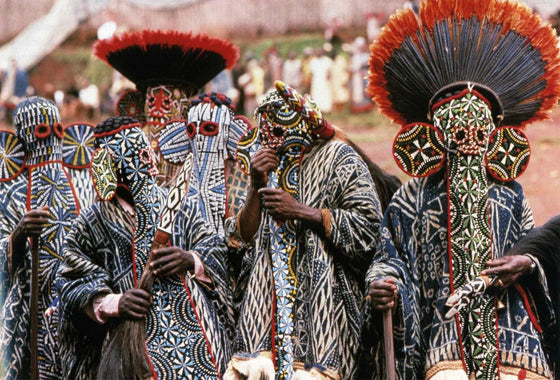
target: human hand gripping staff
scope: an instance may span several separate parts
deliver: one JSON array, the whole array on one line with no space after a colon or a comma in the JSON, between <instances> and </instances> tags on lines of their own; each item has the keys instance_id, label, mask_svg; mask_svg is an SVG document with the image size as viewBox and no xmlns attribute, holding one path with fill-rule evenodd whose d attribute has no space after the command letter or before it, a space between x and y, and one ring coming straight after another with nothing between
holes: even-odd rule
<instances>
[{"instance_id":1,"label":"human hand gripping staff","mask_svg":"<svg viewBox=\"0 0 560 380\"><path fill-rule=\"evenodd\" d=\"M31 341L30 345L31 351L31 361L30 376L32 380L39 379L37 343L38 333L38 322L39 276L39 236L46 221L45 218L48 218L48 207L46 206L36 210L32 210L27 213L22 220L21 227L25 232L29 227L29 234L31 237L31 255L32 259L31 268L31 288L30 311L30 321Z\"/></svg>"},{"instance_id":2,"label":"human hand gripping staff","mask_svg":"<svg viewBox=\"0 0 560 380\"><path fill-rule=\"evenodd\" d=\"M369 287L368 292L367 301L372 303L373 307L378 310L382 311L384 352L386 371L386 380L396 380L394 349L393 324L393 311L398 294L398 289L393 278L389 277L372 282Z\"/></svg>"},{"instance_id":3,"label":"human hand gripping staff","mask_svg":"<svg viewBox=\"0 0 560 380\"><path fill-rule=\"evenodd\" d=\"M38 308L39 296L39 237L49 218L48 205L38 209L30 210L25 214L16 227L12 235L13 252L19 254L12 257L12 267L15 271L22 263L23 257L22 253L25 252L25 242L29 237L31 240L31 284L30 307L30 349L31 353L30 374L30 378L34 380L39 379L37 348L38 328L38 316L39 312Z\"/></svg>"}]
</instances>

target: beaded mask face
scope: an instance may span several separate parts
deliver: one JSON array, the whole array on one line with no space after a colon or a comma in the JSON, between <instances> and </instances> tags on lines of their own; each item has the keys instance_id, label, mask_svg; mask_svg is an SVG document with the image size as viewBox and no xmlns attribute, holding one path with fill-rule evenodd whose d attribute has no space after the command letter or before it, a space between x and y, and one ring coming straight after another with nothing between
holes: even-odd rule
<instances>
[{"instance_id":1,"label":"beaded mask face","mask_svg":"<svg viewBox=\"0 0 560 380\"><path fill-rule=\"evenodd\" d=\"M269 93L256 110L256 118L258 122L258 128L250 129L240 140L237 154L237 158L242 170L248 173L250 169L250 156L256 152L261 146L274 149L279 156L288 156L299 157L303 151L313 140L333 137L334 129L322 116L320 111L312 100L301 96L293 89L282 82L275 82L276 90Z\"/></svg>"},{"instance_id":2,"label":"beaded mask face","mask_svg":"<svg viewBox=\"0 0 560 380\"><path fill-rule=\"evenodd\" d=\"M401 169L409 175L418 177L427 176L439 170L447 158L458 156L478 156L481 162L492 176L501 181L508 181L513 180L522 174L528 165L530 153L528 140L520 128L510 127L496 127L491 114L490 104L483 95L472 89L466 89L453 96L445 99L435 104L432 109L434 124L420 123L412 123L403 127L395 139L393 149L394 158Z\"/></svg>"},{"instance_id":3,"label":"beaded mask face","mask_svg":"<svg viewBox=\"0 0 560 380\"><path fill-rule=\"evenodd\" d=\"M158 172L155 163L155 154L140 126L136 120L128 117L112 117L97 126L95 135L98 148L94 154L92 161L92 171L95 185L99 195L103 200L112 199L117 185L123 185L129 188L134 195L144 183L155 183L155 179Z\"/></svg>"},{"instance_id":4,"label":"beaded mask face","mask_svg":"<svg viewBox=\"0 0 560 380\"><path fill-rule=\"evenodd\" d=\"M47 152L45 151L56 147L57 152L60 148L64 134L64 130L60 122L61 118L57 107L52 101L38 97L31 97L21 102L14 111L14 122L17 137L24 143L25 149L30 158Z\"/></svg>"},{"instance_id":5,"label":"beaded mask face","mask_svg":"<svg viewBox=\"0 0 560 380\"><path fill-rule=\"evenodd\" d=\"M148 87L145 98L145 113L149 134L150 141L157 140L161 130L170 120L183 118L183 111L188 103L187 95L179 87L161 85L154 87Z\"/></svg>"},{"instance_id":6,"label":"beaded mask face","mask_svg":"<svg viewBox=\"0 0 560 380\"><path fill-rule=\"evenodd\" d=\"M260 135L260 139L262 146L277 150L280 155L283 151L289 154L290 148L293 144L309 145L313 138L307 123L302 119L301 114L292 109L289 105L280 95L276 90L268 94L256 111L256 116L259 128Z\"/></svg>"}]
</instances>

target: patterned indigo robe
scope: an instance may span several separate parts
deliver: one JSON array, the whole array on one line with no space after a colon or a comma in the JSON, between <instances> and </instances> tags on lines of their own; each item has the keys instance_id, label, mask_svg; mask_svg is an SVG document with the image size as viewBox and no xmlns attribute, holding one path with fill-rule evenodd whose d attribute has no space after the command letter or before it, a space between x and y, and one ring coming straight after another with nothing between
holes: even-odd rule
<instances>
[{"instance_id":1,"label":"patterned indigo robe","mask_svg":"<svg viewBox=\"0 0 560 380\"><path fill-rule=\"evenodd\" d=\"M103 293L122 293L134 286L134 270L143 268L133 268L133 222L118 203L114 200L109 202L97 202L81 214L67 240L65 268L59 275L66 281L62 293L62 304L67 315L64 322L65 333L61 335L65 363L67 367L66 374L69 379L89 379L95 377L101 354L103 342L116 324L116 319L111 319L104 325L97 324L84 313L85 307L90 304L94 296ZM177 323L151 331L153 327L148 321L146 340L162 340L163 346L176 345L173 350L163 349L159 352L147 350L159 379L182 378L215 378L216 367L222 373L229 358L229 346L222 343L228 341L227 333L215 311L214 304L219 297L227 298L227 294L223 289L226 285L226 267L224 243L210 233L196 205L186 205L175 222L183 224L174 228L183 232L176 239L175 244L187 246L200 252L207 273L214 283L214 288L210 289L189 276L184 277L185 282L156 280L154 284L153 304L150 310L151 318L160 318L162 314L171 313ZM159 364L166 362L158 355L170 355L184 363L182 369L162 368Z\"/></svg>"},{"instance_id":2,"label":"patterned indigo robe","mask_svg":"<svg viewBox=\"0 0 560 380\"><path fill-rule=\"evenodd\" d=\"M398 379L428 378L437 371L444 369L462 369L460 338L455 317L447 320L444 316L448 309L445 302L450 294L450 276L449 272L446 183L442 171L427 178L413 179L401 187L393 197L385 215L381 230L382 240L366 277L366 284L386 276L397 278L398 296L397 308L394 312L394 329L396 370ZM538 271L520 283L524 295L511 285L506 291L498 293L497 321L498 327L498 355L500 372L518 375L520 367L544 377L550 378L551 374L541 338L554 320L543 270L539 267ZM520 185L515 182L510 182L503 185L492 183L489 190L489 204L492 250L495 258L503 256L507 250L533 227L533 217ZM383 363L383 334L379 314L373 314L368 309L364 324L365 345L369 345L369 359L364 357L363 361L369 361L368 375L381 380L385 375Z\"/></svg>"},{"instance_id":3,"label":"patterned indigo robe","mask_svg":"<svg viewBox=\"0 0 560 380\"><path fill-rule=\"evenodd\" d=\"M343 142L332 140L312 149L304 155L301 163L299 187L297 197L299 202L317 208L328 208L332 214L331 232L328 237L297 222L297 244L295 256L297 285L294 312L294 362L318 366L338 374L342 380L351 378L355 370L361 324L360 309L363 300L362 293L365 270L379 239L378 231L381 215L380 206L374 185L366 165L353 149ZM244 290L236 338L234 342L234 353L255 353L272 350L274 303L274 285L271 260L268 248L268 218L264 217L251 246L244 255L240 284ZM233 219L228 219L228 232L233 233L238 230Z\"/></svg>"},{"instance_id":4,"label":"patterned indigo robe","mask_svg":"<svg viewBox=\"0 0 560 380\"><path fill-rule=\"evenodd\" d=\"M28 378L30 363L30 338L31 254L29 239L26 246L22 265L15 272L10 266L12 253L11 234L27 211L48 205L51 216L39 239L39 284L37 345L39 374L42 379L59 379L61 373L57 329L58 321L56 273L61 261L64 238L79 210L78 201L68 173L61 163L62 153L60 139L51 136L46 139L39 141L27 158L27 165L19 175L8 182L3 182L0 188L0 328L0 378Z\"/></svg>"}]
</instances>

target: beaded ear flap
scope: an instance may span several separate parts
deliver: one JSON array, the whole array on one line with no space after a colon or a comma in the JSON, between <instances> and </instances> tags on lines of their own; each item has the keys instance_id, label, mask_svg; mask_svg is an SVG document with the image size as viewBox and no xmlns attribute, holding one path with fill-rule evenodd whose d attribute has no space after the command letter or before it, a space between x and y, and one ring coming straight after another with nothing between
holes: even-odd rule
<instances>
[{"instance_id":1,"label":"beaded ear flap","mask_svg":"<svg viewBox=\"0 0 560 380\"><path fill-rule=\"evenodd\" d=\"M69 125L64 128L63 139L63 158L64 164L68 167L76 169L83 169L89 167L94 149L94 132L95 126L87 123L75 123Z\"/></svg>"},{"instance_id":2,"label":"beaded ear flap","mask_svg":"<svg viewBox=\"0 0 560 380\"><path fill-rule=\"evenodd\" d=\"M512 181L521 175L526 169L528 165L530 157L530 146L527 138L520 128L506 127L500 127L493 132L489 137L489 143L486 155L486 166L489 173L498 180L503 181Z\"/></svg>"},{"instance_id":3,"label":"beaded ear flap","mask_svg":"<svg viewBox=\"0 0 560 380\"><path fill-rule=\"evenodd\" d=\"M238 163L243 172L249 175L250 171L250 163L252 155L258 150L261 144L260 137L259 129L256 127L252 127L245 132L241 137L238 144L237 151L236 155Z\"/></svg>"},{"instance_id":4,"label":"beaded ear flap","mask_svg":"<svg viewBox=\"0 0 560 380\"><path fill-rule=\"evenodd\" d=\"M14 133L7 131L0 131L0 182L9 181L13 179L19 175L23 169L25 164L25 151L23 145Z\"/></svg>"},{"instance_id":5,"label":"beaded ear flap","mask_svg":"<svg viewBox=\"0 0 560 380\"><path fill-rule=\"evenodd\" d=\"M393 156L398 166L407 174L414 177L422 177L427 176L436 172L442 167L445 157L445 148L441 132L435 127L429 124L423 123L415 123L404 126L397 135L393 144Z\"/></svg>"},{"instance_id":6,"label":"beaded ear flap","mask_svg":"<svg viewBox=\"0 0 560 380\"><path fill-rule=\"evenodd\" d=\"M95 190L101 200L106 201L111 200L115 195L117 187L117 178L116 167L110 152L104 148L99 148L94 151L91 162L91 171Z\"/></svg>"},{"instance_id":7,"label":"beaded ear flap","mask_svg":"<svg viewBox=\"0 0 560 380\"><path fill-rule=\"evenodd\" d=\"M445 148L441 132L431 125L423 123L417 123L404 126L394 140L393 149L393 156L398 166L407 174L414 177L422 177L430 175L438 171L442 166L445 159ZM496 179L500 181L510 181L519 177L527 168L530 157L530 146L527 138L521 129L509 127L500 127L490 135L486 158L486 166L489 173Z\"/></svg>"}]
</instances>

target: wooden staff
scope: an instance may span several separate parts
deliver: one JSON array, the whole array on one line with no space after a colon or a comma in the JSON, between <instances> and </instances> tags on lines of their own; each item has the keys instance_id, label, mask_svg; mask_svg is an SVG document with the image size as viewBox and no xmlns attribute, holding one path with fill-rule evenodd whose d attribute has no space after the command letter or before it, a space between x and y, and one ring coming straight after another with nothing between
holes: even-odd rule
<instances>
[{"instance_id":1,"label":"wooden staff","mask_svg":"<svg viewBox=\"0 0 560 380\"><path fill-rule=\"evenodd\" d=\"M393 331L392 316L392 309L388 309L383 311L383 319L384 341L384 347L386 370L386 376L387 380L395 380L396 378L394 351Z\"/></svg>"},{"instance_id":2,"label":"wooden staff","mask_svg":"<svg viewBox=\"0 0 560 380\"><path fill-rule=\"evenodd\" d=\"M30 380L39 380L38 361L38 317L39 309L38 311L39 291L39 240L37 236L33 236L31 242L31 254L32 258L31 273L31 289L30 312L30 349L31 353Z\"/></svg>"}]
</instances>

